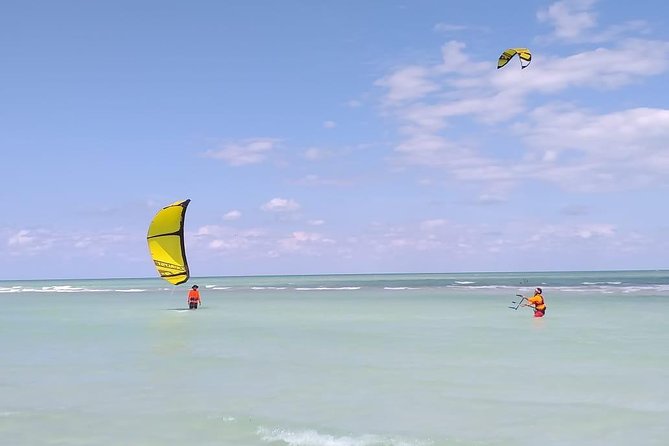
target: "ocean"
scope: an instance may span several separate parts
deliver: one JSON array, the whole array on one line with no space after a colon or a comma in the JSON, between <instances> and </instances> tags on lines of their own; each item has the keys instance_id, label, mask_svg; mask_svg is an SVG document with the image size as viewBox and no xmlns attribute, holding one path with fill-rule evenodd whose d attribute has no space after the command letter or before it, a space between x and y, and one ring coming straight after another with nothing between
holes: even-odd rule
<instances>
[{"instance_id":1,"label":"ocean","mask_svg":"<svg viewBox=\"0 0 669 446\"><path fill-rule=\"evenodd\" d=\"M335 275L323 276L201 277L174 288L160 279L0 281L0 446L72 445L407 446L431 445L550 446L556 445L667 446L669 438L669 271L611 271L591 272ZM510 309L517 293L529 295L536 286L542 286L548 308L545 319L534 319L529 308ZM204 306L194 311L185 310L187 291L193 283L199 285Z\"/></svg>"}]
</instances>

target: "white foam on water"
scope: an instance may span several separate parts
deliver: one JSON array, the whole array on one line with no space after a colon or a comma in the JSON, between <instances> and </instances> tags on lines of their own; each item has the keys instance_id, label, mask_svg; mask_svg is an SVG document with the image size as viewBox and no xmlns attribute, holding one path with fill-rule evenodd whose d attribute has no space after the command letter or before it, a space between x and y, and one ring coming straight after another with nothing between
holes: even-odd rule
<instances>
[{"instance_id":1,"label":"white foam on water","mask_svg":"<svg viewBox=\"0 0 669 446\"><path fill-rule=\"evenodd\" d=\"M385 290L414 290L419 289L421 288L413 287L384 287Z\"/></svg>"},{"instance_id":2,"label":"white foam on water","mask_svg":"<svg viewBox=\"0 0 669 446\"><path fill-rule=\"evenodd\" d=\"M127 289L121 290L123 289L118 289L113 291L127 293L135 293L146 292L146 290L144 289Z\"/></svg>"},{"instance_id":3,"label":"white foam on water","mask_svg":"<svg viewBox=\"0 0 669 446\"><path fill-rule=\"evenodd\" d=\"M510 286L504 285L480 285L476 286L470 285L466 286L458 285L448 285L447 287L453 288L476 289L517 289L517 287Z\"/></svg>"},{"instance_id":4,"label":"white foam on water","mask_svg":"<svg viewBox=\"0 0 669 446\"><path fill-rule=\"evenodd\" d=\"M315 430L291 431L279 428L271 429L260 427L257 432L263 441L270 442L281 442L286 445L291 446L426 446L433 443L416 440L411 440L368 434L357 436L335 436L327 434L321 434Z\"/></svg>"},{"instance_id":5,"label":"white foam on water","mask_svg":"<svg viewBox=\"0 0 669 446\"><path fill-rule=\"evenodd\" d=\"M38 288L34 288L28 287L24 288L20 286L8 287L0 287L0 293L78 293L107 293L116 291L117 292L142 292L147 290L117 290L97 288L90 288L74 287L68 285L64 286L45 286Z\"/></svg>"},{"instance_id":6,"label":"white foam on water","mask_svg":"<svg viewBox=\"0 0 669 446\"><path fill-rule=\"evenodd\" d=\"M287 287L282 287L268 286L264 287L260 286L254 286L250 288L253 290L285 290L286 288Z\"/></svg>"},{"instance_id":7,"label":"white foam on water","mask_svg":"<svg viewBox=\"0 0 669 446\"><path fill-rule=\"evenodd\" d=\"M470 281L454 281L454 283L461 285L466 285L473 284L476 282Z\"/></svg>"},{"instance_id":8,"label":"white foam on water","mask_svg":"<svg viewBox=\"0 0 669 446\"><path fill-rule=\"evenodd\" d=\"M232 287L220 287L214 286L210 289L215 290L227 290L231 288Z\"/></svg>"}]
</instances>

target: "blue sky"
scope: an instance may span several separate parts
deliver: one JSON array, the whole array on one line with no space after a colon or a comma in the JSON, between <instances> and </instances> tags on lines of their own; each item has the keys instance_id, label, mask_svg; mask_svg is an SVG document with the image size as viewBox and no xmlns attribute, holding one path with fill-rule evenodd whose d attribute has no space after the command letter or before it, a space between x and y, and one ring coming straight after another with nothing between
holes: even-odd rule
<instances>
[{"instance_id":1,"label":"blue sky","mask_svg":"<svg viewBox=\"0 0 669 446\"><path fill-rule=\"evenodd\" d=\"M144 239L149 221L160 207L181 199L192 199L186 220L188 258L193 276L327 273L649 269L669 268L669 224L666 195L669 190L669 6L661 1L634 3L585 0L491 2L473 1L308 1L180 2L171 1L57 2L5 1L0 7L0 150L2 154L0 241L0 279L155 276ZM499 71L495 61L506 47L528 46L534 54L531 66L521 71L515 60Z\"/></svg>"}]
</instances>

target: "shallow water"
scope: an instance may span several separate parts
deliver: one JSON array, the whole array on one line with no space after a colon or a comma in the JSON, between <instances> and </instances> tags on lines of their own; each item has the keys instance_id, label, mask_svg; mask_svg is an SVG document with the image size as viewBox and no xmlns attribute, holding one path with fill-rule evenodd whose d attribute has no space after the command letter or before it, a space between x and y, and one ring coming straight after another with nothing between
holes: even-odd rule
<instances>
[{"instance_id":1,"label":"shallow water","mask_svg":"<svg viewBox=\"0 0 669 446\"><path fill-rule=\"evenodd\" d=\"M250 277L202 278L188 282L199 284L204 306L196 311L185 311L186 284L174 290L158 279L0 282L0 437L5 445L284 445L307 446L447 445L669 445L669 323L669 272L648 272ZM508 309L517 292L528 294L536 284L543 284L549 311L544 319L534 319L529 308Z\"/></svg>"}]
</instances>

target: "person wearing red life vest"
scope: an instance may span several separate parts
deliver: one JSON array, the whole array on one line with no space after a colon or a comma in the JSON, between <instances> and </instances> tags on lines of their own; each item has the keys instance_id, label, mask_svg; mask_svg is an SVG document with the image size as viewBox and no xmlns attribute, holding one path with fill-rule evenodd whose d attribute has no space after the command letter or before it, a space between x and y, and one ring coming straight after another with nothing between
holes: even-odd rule
<instances>
[{"instance_id":1,"label":"person wearing red life vest","mask_svg":"<svg viewBox=\"0 0 669 446\"><path fill-rule=\"evenodd\" d=\"M539 317L544 317L547 308L545 302L544 298L542 294L542 289L537 287L534 292L534 296L526 299L530 305L523 305L534 308L534 317L541 318Z\"/></svg>"},{"instance_id":2,"label":"person wearing red life vest","mask_svg":"<svg viewBox=\"0 0 669 446\"><path fill-rule=\"evenodd\" d=\"M199 304L201 304L201 300L197 285L193 285L191 290L189 291L188 296L188 301L189 309L197 309Z\"/></svg>"}]
</instances>

